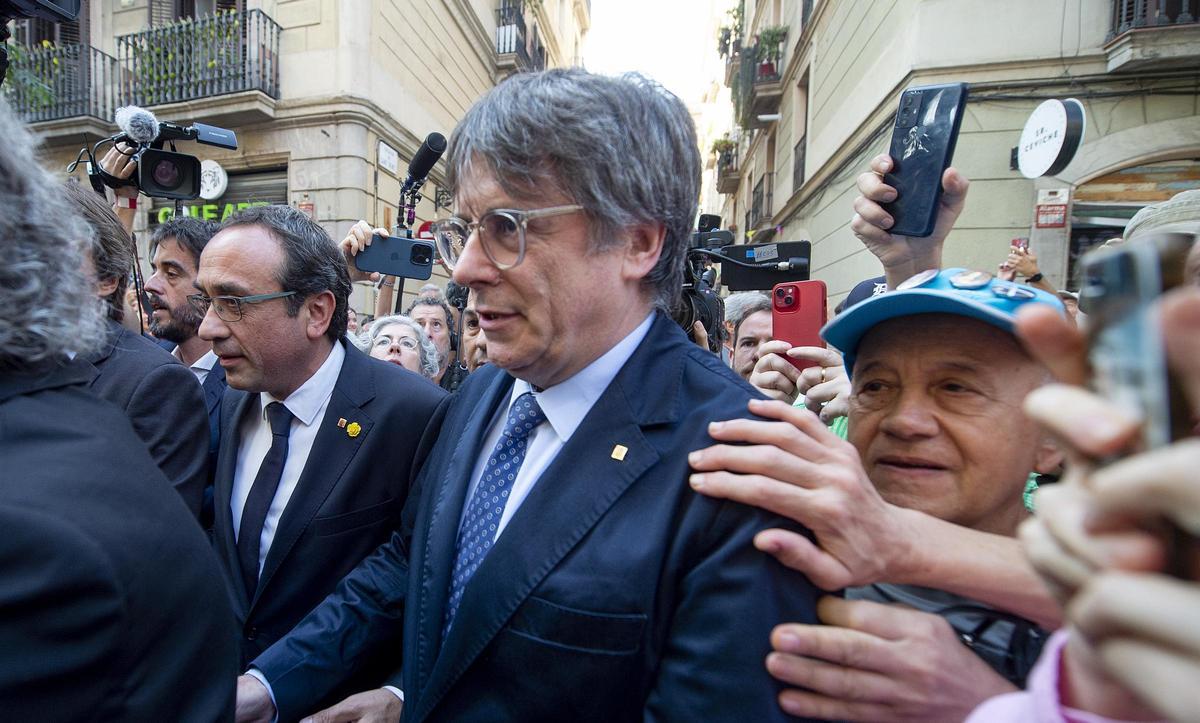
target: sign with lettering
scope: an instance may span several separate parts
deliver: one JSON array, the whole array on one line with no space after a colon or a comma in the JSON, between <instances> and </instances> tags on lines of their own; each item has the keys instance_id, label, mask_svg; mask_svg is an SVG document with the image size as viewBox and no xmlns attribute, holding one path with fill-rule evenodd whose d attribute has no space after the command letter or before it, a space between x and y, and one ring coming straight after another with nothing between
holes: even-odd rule
<instances>
[{"instance_id":1,"label":"sign with lettering","mask_svg":"<svg viewBox=\"0 0 1200 723\"><path fill-rule=\"evenodd\" d=\"M1061 100L1053 99L1041 103L1030 116L1024 127L1017 150L1018 167L1023 176L1031 179L1059 173L1069 164L1081 144L1085 130L1085 116L1083 106L1078 100L1072 99Z\"/></svg>"},{"instance_id":2,"label":"sign with lettering","mask_svg":"<svg viewBox=\"0 0 1200 723\"><path fill-rule=\"evenodd\" d=\"M186 204L182 206L183 215L191 217L220 222L225 220L238 211L248 207L255 206L270 205L264 201L255 202L239 202L192 204ZM153 209L156 216L156 222L160 224L168 221L175 216L173 206L168 205Z\"/></svg>"}]
</instances>

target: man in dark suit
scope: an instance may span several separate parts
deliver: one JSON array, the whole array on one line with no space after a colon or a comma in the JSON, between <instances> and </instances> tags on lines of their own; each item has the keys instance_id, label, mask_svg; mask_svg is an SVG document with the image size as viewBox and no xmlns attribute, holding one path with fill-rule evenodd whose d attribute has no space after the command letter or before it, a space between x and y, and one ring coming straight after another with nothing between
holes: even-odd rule
<instances>
[{"instance_id":1,"label":"man in dark suit","mask_svg":"<svg viewBox=\"0 0 1200 723\"><path fill-rule=\"evenodd\" d=\"M728 414L745 416L754 391L658 310L677 297L697 199L700 164L692 122L681 101L647 80L597 77L579 70L557 70L511 77L472 107L451 138L449 166L457 216L434 224L442 258L474 293L491 364L473 374L455 396L419 481L422 490L411 537L403 529L354 571L294 631L254 661L253 677L239 679L239 719L292 720L316 708L370 656L390 651L396 671L388 688L359 693L326 713L394 719L413 721L486 721L782 720L775 684L762 665L772 627L793 614L815 622L815 590L808 580L756 551L751 540L762 529L790 524L754 508L708 501L688 488L688 453L708 444L708 423ZM513 132L531 126L553 130L539 135Z\"/></svg>"},{"instance_id":2,"label":"man in dark suit","mask_svg":"<svg viewBox=\"0 0 1200 723\"><path fill-rule=\"evenodd\" d=\"M195 285L203 291L198 301L206 311L198 334L213 345L230 387L223 400L221 446L214 480L214 544L225 570L241 633L242 660L246 663L283 635L334 588L339 579L382 542L398 524L423 434L445 394L422 378L399 367L371 359L344 341L350 285L345 262L331 238L305 215L284 205L249 209L230 219L204 249Z\"/></svg>"},{"instance_id":3,"label":"man in dark suit","mask_svg":"<svg viewBox=\"0 0 1200 723\"><path fill-rule=\"evenodd\" d=\"M62 202L60 189L32 159L33 141L0 100L0 135L13 144L0 158L0 310L0 529L0 718L26 721L147 720L218 721L233 718L235 649L232 613L218 583L221 573L211 549L120 410L87 390L91 369L79 359L104 337L104 322L94 303L93 279L84 272L88 227ZM53 245L29 229L55 229Z\"/></svg>"},{"instance_id":4,"label":"man in dark suit","mask_svg":"<svg viewBox=\"0 0 1200 723\"><path fill-rule=\"evenodd\" d=\"M102 342L83 358L93 366L90 383L92 391L124 411L156 462L196 517L200 517L204 489L207 482L209 465L207 425L202 395L191 374L169 354L149 340L122 327L125 278L134 261L132 240L101 195L77 183L68 183L64 188L67 196L92 229L90 258L97 294L103 298L108 319Z\"/></svg>"}]
</instances>

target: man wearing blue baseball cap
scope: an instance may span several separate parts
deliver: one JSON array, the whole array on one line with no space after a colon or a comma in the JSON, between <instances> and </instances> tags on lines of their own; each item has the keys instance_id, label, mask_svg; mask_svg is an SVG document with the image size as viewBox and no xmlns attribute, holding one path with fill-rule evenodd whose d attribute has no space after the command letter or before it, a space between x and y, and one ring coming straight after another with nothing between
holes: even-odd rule
<instances>
[{"instance_id":1,"label":"man wearing blue baseball cap","mask_svg":"<svg viewBox=\"0 0 1200 723\"><path fill-rule=\"evenodd\" d=\"M1056 447L1021 411L1023 397L1049 379L1048 370L1028 355L1012 332L1016 311L1031 304L1046 304L1063 314L1062 303L1051 294L963 268L918 272L894 291L860 302L825 327L823 338L843 353L852 384L847 441L837 438L812 413L777 402L751 402L751 412L772 421L737 420L714 425L710 433L720 444L692 455L693 486L702 493L764 507L806 523L816 541L780 530L762 531L754 543L829 591L847 587L846 599L825 598L818 609L825 626L785 624L775 629L768 669L784 682L806 689L785 691L780 703L790 714L850 720L961 720L982 700L1021 685L1043 641L1039 627L1054 627L1060 614L1012 538L1026 515L1021 496L1029 473L1054 471L1063 459Z\"/></svg>"}]
</instances>

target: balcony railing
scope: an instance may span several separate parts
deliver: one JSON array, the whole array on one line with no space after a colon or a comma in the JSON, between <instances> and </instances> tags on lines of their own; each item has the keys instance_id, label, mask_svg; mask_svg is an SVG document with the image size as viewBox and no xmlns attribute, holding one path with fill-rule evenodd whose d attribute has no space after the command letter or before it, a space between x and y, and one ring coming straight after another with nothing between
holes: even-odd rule
<instances>
[{"instance_id":1,"label":"balcony railing","mask_svg":"<svg viewBox=\"0 0 1200 723\"><path fill-rule=\"evenodd\" d=\"M1110 40L1132 29L1192 24L1200 22L1200 0L1113 0L1113 11L1108 39Z\"/></svg>"},{"instance_id":2,"label":"balcony railing","mask_svg":"<svg viewBox=\"0 0 1200 723\"><path fill-rule=\"evenodd\" d=\"M757 228L762 222L771 219L772 211L773 172L766 172L755 185L752 192L748 228Z\"/></svg>"},{"instance_id":3,"label":"balcony railing","mask_svg":"<svg viewBox=\"0 0 1200 723\"><path fill-rule=\"evenodd\" d=\"M736 146L718 153L717 166L717 189L719 193L729 194L736 192L739 184L738 150Z\"/></svg>"},{"instance_id":4,"label":"balcony railing","mask_svg":"<svg viewBox=\"0 0 1200 723\"><path fill-rule=\"evenodd\" d=\"M260 9L242 12L224 12L195 20L186 20L117 38L119 54L126 71L123 96L135 105L151 105L187 101L257 89L272 98L279 98L279 48L280 26Z\"/></svg>"},{"instance_id":5,"label":"balcony railing","mask_svg":"<svg viewBox=\"0 0 1200 723\"><path fill-rule=\"evenodd\" d=\"M781 75L782 69L782 51L780 46L768 49L758 44L742 48L735 97L735 112L740 126L747 129L764 127L766 123L759 121L757 116L773 114L778 111L782 93Z\"/></svg>"},{"instance_id":6,"label":"balcony railing","mask_svg":"<svg viewBox=\"0 0 1200 723\"><path fill-rule=\"evenodd\" d=\"M114 109L113 87L116 74L116 59L88 45L68 45L63 47L27 48L13 48L15 58L8 72L8 79L4 86L5 94L20 117L27 122L51 121L77 117L91 117L111 121Z\"/></svg>"},{"instance_id":7,"label":"balcony railing","mask_svg":"<svg viewBox=\"0 0 1200 723\"><path fill-rule=\"evenodd\" d=\"M495 42L497 56L512 55L518 72L541 70L545 68L545 52L534 28L532 43L525 24L523 3L504 0L496 11L497 23Z\"/></svg>"},{"instance_id":8,"label":"balcony railing","mask_svg":"<svg viewBox=\"0 0 1200 723\"><path fill-rule=\"evenodd\" d=\"M806 144L806 140L805 136L801 136L800 140L794 145L793 154L792 194L797 193L803 185L805 178Z\"/></svg>"}]
</instances>

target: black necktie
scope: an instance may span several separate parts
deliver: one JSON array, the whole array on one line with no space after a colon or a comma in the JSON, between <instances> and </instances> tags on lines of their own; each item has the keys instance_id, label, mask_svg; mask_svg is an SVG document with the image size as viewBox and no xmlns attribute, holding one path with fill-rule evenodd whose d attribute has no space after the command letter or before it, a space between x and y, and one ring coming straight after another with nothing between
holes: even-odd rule
<instances>
[{"instance_id":1,"label":"black necktie","mask_svg":"<svg viewBox=\"0 0 1200 723\"><path fill-rule=\"evenodd\" d=\"M253 600L258 582L259 569L260 543L264 522L281 480L288 453L288 441L293 414L281 403L273 402L267 406L266 411L272 434L271 445L261 464L247 498L242 514L237 545L243 579L249 600Z\"/></svg>"}]
</instances>

